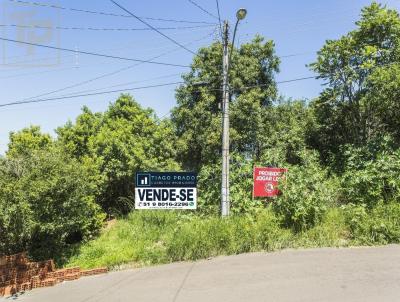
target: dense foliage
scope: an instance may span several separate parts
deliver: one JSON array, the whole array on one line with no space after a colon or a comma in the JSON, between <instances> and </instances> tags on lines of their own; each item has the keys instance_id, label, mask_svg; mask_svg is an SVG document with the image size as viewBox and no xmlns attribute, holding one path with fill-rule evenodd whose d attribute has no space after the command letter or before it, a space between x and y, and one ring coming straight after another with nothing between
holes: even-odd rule
<instances>
[{"instance_id":1,"label":"dense foliage","mask_svg":"<svg viewBox=\"0 0 400 302\"><path fill-rule=\"evenodd\" d=\"M178 159L186 169L199 169L205 165L216 163L220 157L221 151L221 103L222 55L222 44L217 42L208 47L201 49L193 62L191 71L183 76L185 83L177 91L177 105L172 112L172 121L175 127L179 145ZM231 152L247 153L247 157L257 157L262 149L262 140L260 136L265 130L266 109L271 106L272 102L277 97L277 90L274 79L274 74L278 71L279 61L274 52L274 45L272 41L266 41L258 35L252 42L241 45L240 49L235 49L232 55L232 65L230 69L231 88L232 92L231 99ZM201 86L195 84L204 82L209 84ZM258 85L259 87L247 88Z\"/></svg>"},{"instance_id":2,"label":"dense foliage","mask_svg":"<svg viewBox=\"0 0 400 302\"><path fill-rule=\"evenodd\" d=\"M34 256L38 258L45 258L60 253L68 243L74 243L93 238L98 232L103 223L104 217L99 206L95 202L95 189L88 180L91 177L88 172L80 163L66 155L63 151L56 148L50 148L46 150L35 151L30 154L14 158L1 159L0 167L0 253L11 253L16 251L27 250Z\"/></svg>"},{"instance_id":3,"label":"dense foliage","mask_svg":"<svg viewBox=\"0 0 400 302\"><path fill-rule=\"evenodd\" d=\"M349 144L360 147L385 134L391 134L398 138L400 128L396 127L400 117L399 105L396 91L400 84L397 71L400 57L400 19L397 11L383 8L376 2L362 10L361 20L356 23L357 28L346 35L337 40L328 40L324 46L318 53L317 61L311 65L312 70L318 73L319 77L325 80L328 85L319 98L314 101L312 105L318 126L314 129L313 138L314 147L319 150L324 161L331 164L335 170L339 171L343 169L341 165L342 159L342 145Z\"/></svg>"},{"instance_id":4,"label":"dense foliage","mask_svg":"<svg viewBox=\"0 0 400 302\"><path fill-rule=\"evenodd\" d=\"M122 95L116 102L110 105L107 111L102 114L95 114L85 107L82 114L78 116L75 123L68 122L65 126L57 129L59 140L65 147L67 152L73 154L79 161L90 160L94 162L98 172L97 179L100 189L97 196L97 201L108 214L125 214L133 209L133 199L132 188L135 171L158 170L179 170L179 165L175 160L175 152L173 131L168 121L158 121L151 109L144 109L128 95Z\"/></svg>"},{"instance_id":5,"label":"dense foliage","mask_svg":"<svg viewBox=\"0 0 400 302\"><path fill-rule=\"evenodd\" d=\"M233 218L226 221L218 219L220 194L222 45L218 41L199 50L176 93L177 102L170 119L160 120L151 109L142 108L130 95L122 95L102 113L95 113L85 106L77 118L56 129L56 138L42 132L36 125L11 134L9 148L0 162L0 254L27 250L38 258L61 255L68 247L91 238L99 232L105 219L125 216L118 229L112 230L82 249L82 260L107 258L102 263L113 265L134 260L150 263L201 258L220 253L234 253L275 248L269 236L280 238L277 244L282 247L323 245L364 244L399 242L400 156L400 19L398 12L374 3L363 9L356 28L337 40L328 40L318 53L315 62L309 66L326 84L321 94L314 100L289 100L279 95L275 80L280 61L276 55L274 42L259 36L233 50L230 73L231 91L231 206ZM198 211L189 213L167 214L136 213L133 208L133 188L135 172L142 170L165 171L198 171ZM278 166L288 169L279 197L255 201L252 196L252 172L254 166ZM113 248L123 248L122 260L112 257Z\"/></svg>"}]
</instances>

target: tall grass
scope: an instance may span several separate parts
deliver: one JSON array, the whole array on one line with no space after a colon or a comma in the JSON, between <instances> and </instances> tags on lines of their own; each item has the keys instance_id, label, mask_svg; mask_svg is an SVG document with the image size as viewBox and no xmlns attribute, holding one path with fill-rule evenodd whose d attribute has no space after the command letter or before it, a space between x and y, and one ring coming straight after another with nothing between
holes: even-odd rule
<instances>
[{"instance_id":1,"label":"tall grass","mask_svg":"<svg viewBox=\"0 0 400 302\"><path fill-rule=\"evenodd\" d=\"M400 213L400 204L395 204L376 209L367 216L358 214L362 210L353 208L349 209L335 208L328 211L321 223L306 231L298 232L282 227L280 218L276 216L272 210L267 209L253 216L236 216L224 219L217 217L203 217L182 215L178 212L158 211L136 211L130 214L127 218L119 220L112 228L106 231L98 238L81 246L69 260L66 266L80 266L84 268L90 268L106 266L112 269L127 263L137 266L142 266L188 260L194 260L217 256L259 251L272 251L287 248L316 247L335 247L364 244L400 242L400 216L389 215L386 222L384 213L391 212ZM384 238L382 228L387 231ZM377 237L377 229L381 231Z\"/></svg>"}]
</instances>

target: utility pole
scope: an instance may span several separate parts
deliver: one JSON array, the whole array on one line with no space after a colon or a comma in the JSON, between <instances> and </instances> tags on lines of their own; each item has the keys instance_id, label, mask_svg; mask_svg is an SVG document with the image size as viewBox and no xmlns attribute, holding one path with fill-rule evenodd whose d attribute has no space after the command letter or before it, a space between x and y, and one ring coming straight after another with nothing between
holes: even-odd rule
<instances>
[{"instance_id":1,"label":"utility pole","mask_svg":"<svg viewBox=\"0 0 400 302\"><path fill-rule=\"evenodd\" d=\"M229 73L228 75L229 67L229 25L227 21L225 21L223 31L223 84L222 117L222 126L223 130L222 137L222 172L221 195L221 213L222 217L229 216L230 205L229 192L229 127Z\"/></svg>"},{"instance_id":2,"label":"utility pole","mask_svg":"<svg viewBox=\"0 0 400 302\"><path fill-rule=\"evenodd\" d=\"M222 114L222 126L223 130L222 137L222 172L221 195L221 217L227 217L230 213L230 190L229 181L230 161L229 150L230 146L229 131L229 101L230 97L229 76L229 68L231 56L233 51L236 33L239 22L245 18L247 14L247 10L241 7L236 13L236 23L234 29L231 51L229 53L229 26L228 21L224 21L223 34L222 40L223 46L223 79Z\"/></svg>"}]
</instances>

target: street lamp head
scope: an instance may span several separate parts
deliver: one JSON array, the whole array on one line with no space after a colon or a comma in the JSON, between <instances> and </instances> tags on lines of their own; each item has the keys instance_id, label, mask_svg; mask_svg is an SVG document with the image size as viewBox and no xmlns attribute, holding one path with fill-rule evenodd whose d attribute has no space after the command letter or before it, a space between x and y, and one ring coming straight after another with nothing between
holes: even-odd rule
<instances>
[{"instance_id":1,"label":"street lamp head","mask_svg":"<svg viewBox=\"0 0 400 302\"><path fill-rule=\"evenodd\" d=\"M240 8L237 12L236 14L237 20L242 20L246 17L247 13L247 10L243 8Z\"/></svg>"}]
</instances>

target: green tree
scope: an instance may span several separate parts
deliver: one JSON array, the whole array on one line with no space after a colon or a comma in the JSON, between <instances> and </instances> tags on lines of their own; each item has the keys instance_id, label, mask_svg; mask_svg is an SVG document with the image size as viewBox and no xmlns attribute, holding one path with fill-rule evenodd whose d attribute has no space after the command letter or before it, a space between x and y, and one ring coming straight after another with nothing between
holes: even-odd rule
<instances>
[{"instance_id":1,"label":"green tree","mask_svg":"<svg viewBox=\"0 0 400 302\"><path fill-rule=\"evenodd\" d=\"M200 49L192 64L191 71L183 76L185 83L177 91L176 97L178 105L173 109L172 118L178 138L179 148L178 158L185 168L197 170L203 165L217 163L221 150L221 114L220 103L222 99L222 45L217 42L208 47ZM231 92L231 150L250 157L257 156L260 151L260 142L259 138L263 123L263 117L265 110L277 96L277 92L274 75L278 70L279 60L274 53L274 45L272 41L265 41L258 35L253 41L242 45L239 49L233 50L230 72ZM195 84L204 82L209 83L201 88Z\"/></svg>"},{"instance_id":2,"label":"green tree","mask_svg":"<svg viewBox=\"0 0 400 302\"><path fill-rule=\"evenodd\" d=\"M62 143L66 150L72 154L77 158L81 158L86 155L90 155L89 144L89 139L97 133L101 124L102 118L104 116L100 113L92 113L88 107L84 106L82 109L82 112L76 119L75 125L70 120L62 127L57 128L56 132L58 135L58 140Z\"/></svg>"},{"instance_id":3,"label":"green tree","mask_svg":"<svg viewBox=\"0 0 400 302\"><path fill-rule=\"evenodd\" d=\"M293 165L300 165L304 164L304 160L303 155L305 150L309 149L308 144L309 136L309 129L315 128L315 122L311 111L305 101L297 101L281 99L272 106L267 109L263 118L262 130L259 136L259 141L261 152L259 158L259 163L263 165L276 166L284 166L288 164Z\"/></svg>"},{"instance_id":4,"label":"green tree","mask_svg":"<svg viewBox=\"0 0 400 302\"><path fill-rule=\"evenodd\" d=\"M60 148L53 147L45 150L33 151L29 154L15 158L8 158L0 161L0 254L7 254L27 250L36 258L45 258L57 256L71 243L75 243L85 239L89 239L99 231L105 217L100 208L95 202L95 193L96 189L88 179L90 179L89 171L80 163L76 160L71 158Z\"/></svg>"},{"instance_id":5,"label":"green tree","mask_svg":"<svg viewBox=\"0 0 400 302\"><path fill-rule=\"evenodd\" d=\"M311 206L306 208L300 203L305 202L301 190L309 194L320 188L313 186L304 191L305 186L317 179L318 184L326 175L315 161L315 153L309 150L307 144L307 129L313 126L313 118L307 104L303 101L280 100L264 110L258 136L259 151L258 159L246 157L236 151L231 154L230 182L231 188L231 205L233 213L253 213L264 206L262 201L252 199L252 180L253 166L278 166L301 172L293 172L295 176L311 178L301 186L294 187L295 192L290 194L291 200L287 195L283 196L294 210L302 207L305 215L313 216L309 212L315 209ZM200 170L198 186L199 190L199 208L201 213L218 213L220 193L221 161L214 163L203 164ZM316 207L322 201L317 199L317 192L312 201ZM319 175L310 177L317 170ZM306 201L311 202L311 198Z\"/></svg>"},{"instance_id":6,"label":"green tree","mask_svg":"<svg viewBox=\"0 0 400 302\"><path fill-rule=\"evenodd\" d=\"M374 137L382 138L382 134L387 134L393 138L394 147L399 147L400 143L400 73L400 62L397 64L393 64L376 69L369 77L366 85L368 89L362 101L371 107L370 113L373 109L374 113L370 118L370 122L374 127Z\"/></svg>"},{"instance_id":7,"label":"green tree","mask_svg":"<svg viewBox=\"0 0 400 302\"><path fill-rule=\"evenodd\" d=\"M14 157L26 155L35 150L40 150L46 148L52 144L52 140L50 135L42 133L39 126L30 126L29 128L25 128L17 132L11 132L9 136L10 141L8 145L8 149L6 153L7 157Z\"/></svg>"},{"instance_id":8,"label":"green tree","mask_svg":"<svg viewBox=\"0 0 400 302\"><path fill-rule=\"evenodd\" d=\"M16 159L8 160L4 158L0 158L0 255L5 254L11 254L14 252L24 251L28 242L30 242L34 223L32 210L29 203L19 197L22 194L15 185L15 179L21 177L24 172L24 163L22 159Z\"/></svg>"},{"instance_id":9,"label":"green tree","mask_svg":"<svg viewBox=\"0 0 400 302\"><path fill-rule=\"evenodd\" d=\"M341 148L346 144L352 144L356 146L361 146L381 135L385 126L380 113L383 109L386 113L394 104L385 107L383 102L378 103L372 98L366 97L370 90L370 77L380 69L385 69L398 62L400 57L400 16L395 10L390 10L376 3L374 3L362 10L360 21L356 22L357 28L337 40L328 40L324 46L318 53L317 61L310 65L312 70L318 73L320 78L324 80L328 86L317 100L312 104L318 124L318 126L313 133L311 143L320 151L325 162L333 161L336 166L341 160L342 153ZM392 103L397 99L386 100Z\"/></svg>"},{"instance_id":10,"label":"green tree","mask_svg":"<svg viewBox=\"0 0 400 302\"><path fill-rule=\"evenodd\" d=\"M143 108L128 95L121 95L115 103L110 104L108 110L102 114L93 114L86 107L77 119L75 124L69 123L63 127L58 128L59 139L79 160L94 164L98 173L96 180L100 189L97 196L97 201L108 214L125 214L133 208L133 188L135 172L143 170L180 170L179 166L175 160L176 154L175 138L172 127L167 120L161 121L157 119L152 110Z\"/></svg>"}]
</instances>

